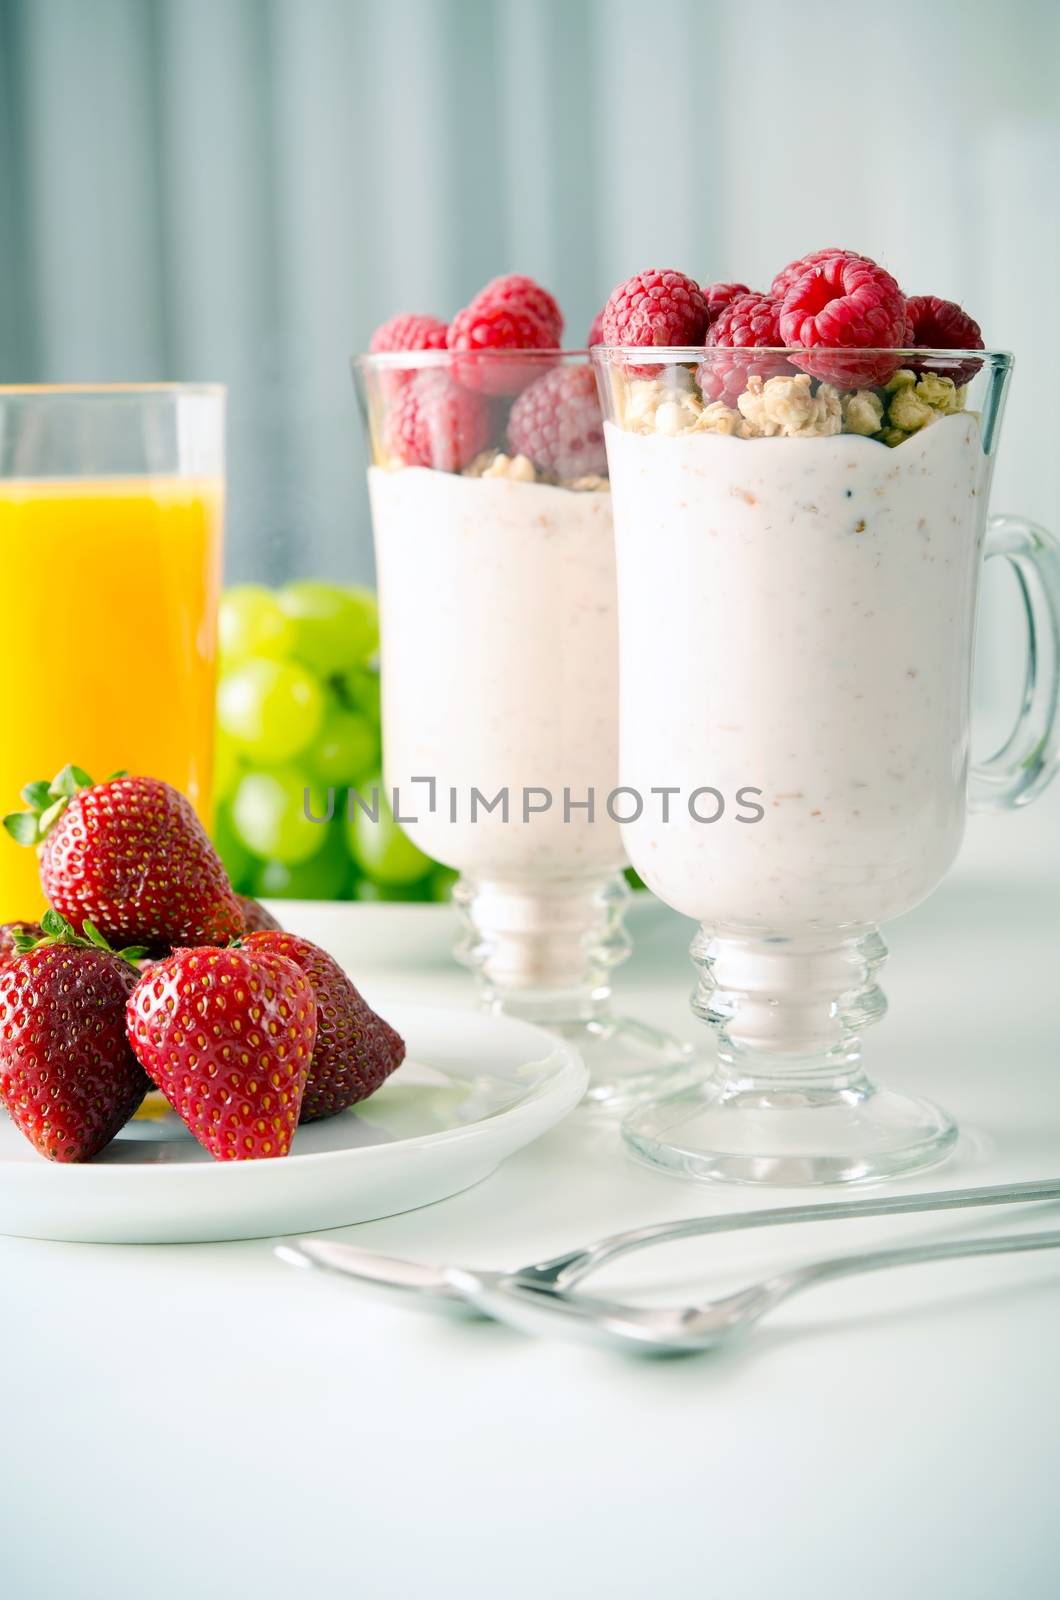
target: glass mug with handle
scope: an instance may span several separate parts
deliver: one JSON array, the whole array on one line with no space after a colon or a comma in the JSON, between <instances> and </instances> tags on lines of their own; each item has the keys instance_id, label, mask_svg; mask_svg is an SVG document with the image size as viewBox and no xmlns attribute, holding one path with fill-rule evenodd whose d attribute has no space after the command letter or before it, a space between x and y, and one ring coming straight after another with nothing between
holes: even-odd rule
<instances>
[{"instance_id":1,"label":"glass mug with handle","mask_svg":"<svg viewBox=\"0 0 1060 1600\"><path fill-rule=\"evenodd\" d=\"M9 704L0 751L0 815L21 809L20 788L29 781L52 778L71 761L99 781L119 768L162 778L187 794L205 825L210 826L217 606L221 571L224 482L224 389L190 384L0 388L0 631L9 665L19 672L24 691ZM35 919L44 907L34 855L0 831L0 922Z\"/></svg>"},{"instance_id":2,"label":"glass mug with handle","mask_svg":"<svg viewBox=\"0 0 1060 1600\"><path fill-rule=\"evenodd\" d=\"M1005 810L1025 804L1043 790L1056 767L1060 557L1053 537L1022 518L987 516L989 487L1012 359L1003 353L944 351L878 351L622 350L593 350L603 403L617 548L621 675L621 781L642 794L668 784L682 797L710 785L692 811L675 796L667 822L650 806L622 829L630 860L657 896L700 923L691 954L701 973L692 1008L718 1030L718 1064L708 1079L633 1111L623 1129L635 1152L649 1162L689 1176L787 1185L877 1179L936 1163L956 1141L951 1116L931 1103L874 1086L861 1066L860 1034L886 1010L876 975L887 953L877 926L919 904L937 885L958 853L967 808ZM969 767L970 682L982 556L1004 556L1015 568L1031 633L1025 698L1015 729L991 761Z\"/></svg>"}]
</instances>

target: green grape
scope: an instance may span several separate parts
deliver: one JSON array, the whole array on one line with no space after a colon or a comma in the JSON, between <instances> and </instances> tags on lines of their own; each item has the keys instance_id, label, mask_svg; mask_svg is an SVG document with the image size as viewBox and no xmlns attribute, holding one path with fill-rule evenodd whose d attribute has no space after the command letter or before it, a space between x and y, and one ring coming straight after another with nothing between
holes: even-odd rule
<instances>
[{"instance_id":1,"label":"green grape","mask_svg":"<svg viewBox=\"0 0 1060 1600\"><path fill-rule=\"evenodd\" d=\"M242 664L223 676L218 687L217 716L220 730L229 737L240 753L265 766L282 764L311 744L320 729L325 707L324 694L318 681L300 665L257 658Z\"/></svg>"},{"instance_id":2,"label":"green grape","mask_svg":"<svg viewBox=\"0 0 1060 1600\"><path fill-rule=\"evenodd\" d=\"M288 655L294 636L294 627L274 594L260 585L242 585L228 589L221 597L219 609L219 647L222 660L225 664L234 664L251 657L281 659Z\"/></svg>"},{"instance_id":3,"label":"green grape","mask_svg":"<svg viewBox=\"0 0 1060 1600\"><path fill-rule=\"evenodd\" d=\"M359 880L354 889L354 899L363 902L426 902L432 899L431 885L432 881L429 876L410 883L395 884L391 883L378 883L365 879Z\"/></svg>"},{"instance_id":4,"label":"green grape","mask_svg":"<svg viewBox=\"0 0 1060 1600\"><path fill-rule=\"evenodd\" d=\"M427 897L437 902L448 903L451 897L452 888L459 879L459 873L438 863L432 872L429 884L429 893Z\"/></svg>"},{"instance_id":5,"label":"green grape","mask_svg":"<svg viewBox=\"0 0 1060 1600\"><path fill-rule=\"evenodd\" d=\"M230 739L219 731L215 738L213 781L213 791L215 800L219 802L227 799L235 787L241 772L241 768L238 755Z\"/></svg>"},{"instance_id":6,"label":"green grape","mask_svg":"<svg viewBox=\"0 0 1060 1600\"><path fill-rule=\"evenodd\" d=\"M216 807L211 834L214 846L224 865L234 888L239 892L251 892L251 884L258 864L235 832L229 808L223 804Z\"/></svg>"},{"instance_id":7,"label":"green grape","mask_svg":"<svg viewBox=\"0 0 1060 1600\"><path fill-rule=\"evenodd\" d=\"M378 610L375 595L369 589L336 587L313 579L290 583L278 592L278 600L293 628L290 656L323 677L342 673L367 661L379 649Z\"/></svg>"},{"instance_id":8,"label":"green grape","mask_svg":"<svg viewBox=\"0 0 1060 1600\"><path fill-rule=\"evenodd\" d=\"M320 786L293 767L276 767L268 770L245 774L237 787L231 801L232 822L236 833L244 847L260 858L292 865L307 861L323 849L328 839L328 828L309 819L305 813L305 791L309 789L309 807L314 817L324 817L327 807L327 796Z\"/></svg>"},{"instance_id":9,"label":"green grape","mask_svg":"<svg viewBox=\"0 0 1060 1600\"><path fill-rule=\"evenodd\" d=\"M378 727L381 720L381 709L380 676L378 670L366 665L347 670L341 677L340 696L354 709Z\"/></svg>"},{"instance_id":10,"label":"green grape","mask_svg":"<svg viewBox=\"0 0 1060 1600\"><path fill-rule=\"evenodd\" d=\"M273 860L258 866L254 879L254 894L261 897L330 900L347 898L351 887L353 868L346 848L344 831L340 823L334 823L325 830L326 840L324 847L308 860L292 864Z\"/></svg>"},{"instance_id":11,"label":"green grape","mask_svg":"<svg viewBox=\"0 0 1060 1600\"><path fill-rule=\"evenodd\" d=\"M323 724L310 755L315 774L323 784L336 787L354 784L367 773L377 767L380 759L380 743L377 727L363 715L334 705L326 713Z\"/></svg>"},{"instance_id":12,"label":"green grape","mask_svg":"<svg viewBox=\"0 0 1060 1600\"><path fill-rule=\"evenodd\" d=\"M376 775L363 780L358 787L366 802L370 803L374 786L380 790L379 820L375 823L361 807L355 804L346 824L348 844L354 861L368 878L381 886L411 885L428 874L434 863L411 842L395 823L381 778Z\"/></svg>"}]
</instances>

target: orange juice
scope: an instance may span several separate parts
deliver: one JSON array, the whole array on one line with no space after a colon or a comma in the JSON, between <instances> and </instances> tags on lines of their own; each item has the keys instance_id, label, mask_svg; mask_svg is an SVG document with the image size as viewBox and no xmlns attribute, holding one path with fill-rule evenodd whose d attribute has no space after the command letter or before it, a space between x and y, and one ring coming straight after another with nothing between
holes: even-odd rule
<instances>
[{"instance_id":1,"label":"orange juice","mask_svg":"<svg viewBox=\"0 0 1060 1600\"><path fill-rule=\"evenodd\" d=\"M0 719L0 815L21 808L20 790L29 780L52 777L70 760L100 780L119 768L163 778L187 794L205 823L209 820L215 682L216 616L221 560L223 485L220 479L171 476L105 479L10 479L0 481L0 646L5 664ZM33 850L18 846L4 831L0 833L0 922L38 915L43 907Z\"/></svg>"}]
</instances>

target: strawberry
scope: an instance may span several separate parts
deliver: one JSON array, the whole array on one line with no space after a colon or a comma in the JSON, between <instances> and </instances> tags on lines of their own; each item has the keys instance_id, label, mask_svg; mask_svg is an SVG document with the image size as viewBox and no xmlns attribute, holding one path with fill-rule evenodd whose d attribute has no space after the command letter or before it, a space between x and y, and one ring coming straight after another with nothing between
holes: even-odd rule
<instances>
[{"instance_id":1,"label":"strawberry","mask_svg":"<svg viewBox=\"0 0 1060 1600\"><path fill-rule=\"evenodd\" d=\"M299 1120L306 1122L336 1114L373 1094L404 1059L405 1045L398 1033L369 1006L338 964L327 952L305 939L287 933L253 932L243 942L244 948L258 952L270 951L295 963L309 979L317 1002L317 1035Z\"/></svg>"},{"instance_id":2,"label":"strawberry","mask_svg":"<svg viewBox=\"0 0 1060 1600\"><path fill-rule=\"evenodd\" d=\"M35 942L30 932L16 936L16 956L0 968L0 1097L14 1122L41 1154L56 1162L86 1162L106 1146L133 1115L151 1084L129 1046L125 1030L126 1002L140 975L133 963L142 952L131 949L119 954L105 948L89 922L84 940L53 910L43 917L43 937Z\"/></svg>"},{"instance_id":3,"label":"strawberry","mask_svg":"<svg viewBox=\"0 0 1060 1600\"><path fill-rule=\"evenodd\" d=\"M267 949L180 949L147 970L128 999L126 1018L127 1035L137 1058L200 1143L220 1161L287 1156L298 1120L317 1029L316 1006L310 982L293 962Z\"/></svg>"},{"instance_id":4,"label":"strawberry","mask_svg":"<svg viewBox=\"0 0 1060 1600\"><path fill-rule=\"evenodd\" d=\"M245 931L248 933L260 931L281 931L281 923L262 905L257 900L247 896L237 894L235 898L239 904L243 914Z\"/></svg>"},{"instance_id":5,"label":"strawberry","mask_svg":"<svg viewBox=\"0 0 1060 1600\"><path fill-rule=\"evenodd\" d=\"M52 905L80 931L87 917L110 943L136 942L156 954L179 945L226 943L244 930L244 919L221 862L186 797L158 779L118 774L97 785L79 768L68 766L50 783L36 782L22 790L31 810L4 818L4 825L19 843L39 846L41 886Z\"/></svg>"},{"instance_id":6,"label":"strawberry","mask_svg":"<svg viewBox=\"0 0 1060 1600\"><path fill-rule=\"evenodd\" d=\"M42 930L39 924L35 922L24 921L0 924L0 968L10 963L18 953L15 935L23 934L35 941L42 937Z\"/></svg>"}]
</instances>

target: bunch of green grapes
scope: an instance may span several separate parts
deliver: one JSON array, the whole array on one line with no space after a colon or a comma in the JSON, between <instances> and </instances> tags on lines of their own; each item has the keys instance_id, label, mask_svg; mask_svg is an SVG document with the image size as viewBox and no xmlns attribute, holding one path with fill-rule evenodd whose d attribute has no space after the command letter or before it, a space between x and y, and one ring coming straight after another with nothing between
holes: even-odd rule
<instances>
[{"instance_id":1,"label":"bunch of green grapes","mask_svg":"<svg viewBox=\"0 0 1060 1600\"><path fill-rule=\"evenodd\" d=\"M394 823L380 779L381 761L377 602L371 590L310 581L293 582L275 592L253 584L231 588L221 597L214 838L236 890L259 897L380 900L428 900L446 898L454 875L419 851ZM382 795L380 820L374 824L358 807L346 818L346 791L353 787L368 797L376 784ZM324 826L305 820L306 790L313 816L325 816L329 788L335 791L334 819Z\"/></svg>"}]
</instances>

